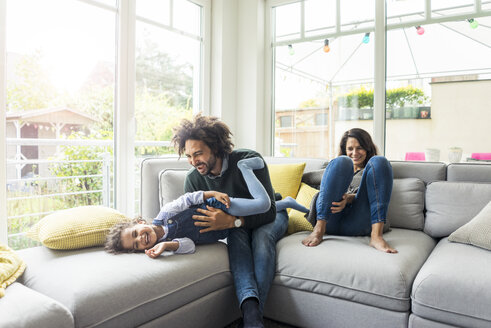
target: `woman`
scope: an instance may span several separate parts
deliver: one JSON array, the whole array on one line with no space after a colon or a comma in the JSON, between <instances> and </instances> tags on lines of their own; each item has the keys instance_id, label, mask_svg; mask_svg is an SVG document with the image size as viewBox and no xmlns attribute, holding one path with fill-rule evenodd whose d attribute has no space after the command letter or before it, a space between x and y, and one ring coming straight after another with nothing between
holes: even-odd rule
<instances>
[{"instance_id":1,"label":"woman","mask_svg":"<svg viewBox=\"0 0 491 328\"><path fill-rule=\"evenodd\" d=\"M371 236L370 246L387 253L398 253L383 238L383 227L385 222L392 189L393 181L392 167L385 157L377 156L377 149L370 136L364 129L355 128L345 132L340 143L339 156L329 163L323 175L319 192L312 203L309 215L309 220L314 227L313 232L301 242L306 246L317 246L322 242L324 234L351 236Z\"/></svg>"}]
</instances>

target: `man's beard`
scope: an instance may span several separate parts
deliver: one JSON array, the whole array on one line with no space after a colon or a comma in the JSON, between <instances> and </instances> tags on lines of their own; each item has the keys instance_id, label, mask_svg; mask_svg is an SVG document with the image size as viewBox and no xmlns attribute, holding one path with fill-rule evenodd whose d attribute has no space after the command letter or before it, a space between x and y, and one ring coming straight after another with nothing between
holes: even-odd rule
<instances>
[{"instance_id":1,"label":"man's beard","mask_svg":"<svg viewBox=\"0 0 491 328\"><path fill-rule=\"evenodd\" d=\"M202 162L198 163L195 167L199 166L199 165L203 164L206 166L206 170L203 173L198 170L198 171L202 176L209 175L214 167L215 167L217 161L215 156L211 156L208 162Z\"/></svg>"}]
</instances>

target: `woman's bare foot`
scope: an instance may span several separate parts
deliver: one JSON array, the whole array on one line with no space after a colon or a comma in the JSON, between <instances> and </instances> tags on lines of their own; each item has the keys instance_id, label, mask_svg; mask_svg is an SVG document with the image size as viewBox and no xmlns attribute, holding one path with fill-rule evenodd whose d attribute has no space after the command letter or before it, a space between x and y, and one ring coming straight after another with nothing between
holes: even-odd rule
<instances>
[{"instance_id":1,"label":"woman's bare foot","mask_svg":"<svg viewBox=\"0 0 491 328\"><path fill-rule=\"evenodd\" d=\"M371 239L369 245L374 248L383 252L390 253L398 253L398 251L394 248L390 247L388 243L384 240L383 235L383 228L384 224L383 222L379 222L372 225Z\"/></svg>"},{"instance_id":2,"label":"woman's bare foot","mask_svg":"<svg viewBox=\"0 0 491 328\"><path fill-rule=\"evenodd\" d=\"M390 253L397 253L399 252L395 249L389 246L389 244L380 236L372 236L369 245L372 247L383 252Z\"/></svg>"},{"instance_id":3,"label":"woman's bare foot","mask_svg":"<svg viewBox=\"0 0 491 328\"><path fill-rule=\"evenodd\" d=\"M308 247L313 247L318 245L322 242L326 227L326 221L324 220L317 220L317 221L312 233L302 241L302 244Z\"/></svg>"}]
</instances>

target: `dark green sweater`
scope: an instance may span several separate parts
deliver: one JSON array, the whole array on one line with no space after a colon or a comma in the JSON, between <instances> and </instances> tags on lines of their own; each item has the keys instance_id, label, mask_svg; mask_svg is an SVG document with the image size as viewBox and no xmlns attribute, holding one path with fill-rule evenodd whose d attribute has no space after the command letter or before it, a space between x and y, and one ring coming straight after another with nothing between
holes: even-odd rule
<instances>
[{"instance_id":1,"label":"dark green sweater","mask_svg":"<svg viewBox=\"0 0 491 328\"><path fill-rule=\"evenodd\" d=\"M254 151L245 149L239 149L233 151L229 156L228 168L221 177L211 179L207 176L203 176L194 168L188 172L185 182L185 192L191 192L200 190L207 191L217 191L225 193L231 197L252 199L242 174L236 165L238 161L245 158L258 157L262 158L260 154ZM276 214L276 208L274 198L274 193L267 166L262 169L253 171L265 188L271 200L271 207L267 212L255 215L245 217L245 222L244 227L251 229L255 228L270 222L274 221Z\"/></svg>"}]
</instances>

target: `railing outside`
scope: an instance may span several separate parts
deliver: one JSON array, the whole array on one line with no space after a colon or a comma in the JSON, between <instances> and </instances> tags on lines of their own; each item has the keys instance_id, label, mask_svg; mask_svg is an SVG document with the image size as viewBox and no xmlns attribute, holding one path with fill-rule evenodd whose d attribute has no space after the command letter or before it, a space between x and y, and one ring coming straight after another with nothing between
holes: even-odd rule
<instances>
[{"instance_id":1,"label":"railing outside","mask_svg":"<svg viewBox=\"0 0 491 328\"><path fill-rule=\"evenodd\" d=\"M101 205L112 207L114 203L113 194L113 140L34 139L23 139L7 138L7 146L10 151L7 161L7 212L9 245L15 249L19 249L38 245L26 237L25 233L29 228L43 217L55 211L82 205ZM26 159L21 152L21 146L36 146L40 149L44 147L52 151L48 158L36 159ZM170 141L136 141L134 147L169 147ZM80 152L77 159L70 158L71 153L63 153L68 149L79 149L90 150L91 158L82 159L84 152ZM142 157L137 157L135 164L135 173L138 178ZM139 208L139 192L136 192L135 209ZM28 175L23 169L30 165Z\"/></svg>"}]
</instances>

